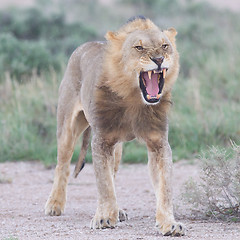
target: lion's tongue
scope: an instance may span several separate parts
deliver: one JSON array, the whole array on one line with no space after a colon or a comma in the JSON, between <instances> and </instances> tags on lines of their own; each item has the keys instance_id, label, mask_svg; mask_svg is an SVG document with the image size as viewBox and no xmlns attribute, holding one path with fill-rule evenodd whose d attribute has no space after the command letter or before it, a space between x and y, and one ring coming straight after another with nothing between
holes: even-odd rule
<instances>
[{"instance_id":1,"label":"lion's tongue","mask_svg":"<svg viewBox=\"0 0 240 240\"><path fill-rule=\"evenodd\" d=\"M158 80L158 74L155 74L153 73L150 80L147 72L145 72L144 75L144 77L146 85L146 90L149 95L153 97L157 95L159 91Z\"/></svg>"}]
</instances>

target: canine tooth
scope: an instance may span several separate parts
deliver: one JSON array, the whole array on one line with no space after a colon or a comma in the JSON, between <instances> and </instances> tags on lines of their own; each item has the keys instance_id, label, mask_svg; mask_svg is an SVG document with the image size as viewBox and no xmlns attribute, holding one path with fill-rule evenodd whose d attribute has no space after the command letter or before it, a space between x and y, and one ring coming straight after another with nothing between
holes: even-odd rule
<instances>
[{"instance_id":1,"label":"canine tooth","mask_svg":"<svg viewBox=\"0 0 240 240\"><path fill-rule=\"evenodd\" d=\"M148 71L148 76L151 81L151 79L152 71Z\"/></svg>"},{"instance_id":2,"label":"canine tooth","mask_svg":"<svg viewBox=\"0 0 240 240\"><path fill-rule=\"evenodd\" d=\"M165 80L166 73L166 69L164 67L163 72L163 77Z\"/></svg>"},{"instance_id":3,"label":"canine tooth","mask_svg":"<svg viewBox=\"0 0 240 240\"><path fill-rule=\"evenodd\" d=\"M150 95L147 95L147 99L150 100L151 99Z\"/></svg>"},{"instance_id":4,"label":"canine tooth","mask_svg":"<svg viewBox=\"0 0 240 240\"><path fill-rule=\"evenodd\" d=\"M157 94L157 99L159 99L161 95L162 94Z\"/></svg>"}]
</instances>

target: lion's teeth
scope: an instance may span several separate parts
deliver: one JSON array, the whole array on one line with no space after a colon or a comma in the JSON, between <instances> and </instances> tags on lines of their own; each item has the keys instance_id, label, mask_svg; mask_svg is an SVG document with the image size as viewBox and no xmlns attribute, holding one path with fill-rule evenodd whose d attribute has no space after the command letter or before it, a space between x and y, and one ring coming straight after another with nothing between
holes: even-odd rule
<instances>
[{"instance_id":1,"label":"lion's teeth","mask_svg":"<svg viewBox=\"0 0 240 240\"><path fill-rule=\"evenodd\" d=\"M153 70L154 74L159 73L155 70Z\"/></svg>"},{"instance_id":2,"label":"lion's teeth","mask_svg":"<svg viewBox=\"0 0 240 240\"><path fill-rule=\"evenodd\" d=\"M166 69L164 67L163 72L163 77L165 80L166 73Z\"/></svg>"},{"instance_id":3,"label":"lion's teeth","mask_svg":"<svg viewBox=\"0 0 240 240\"><path fill-rule=\"evenodd\" d=\"M162 94L157 94L157 99L159 99L161 95Z\"/></svg>"},{"instance_id":4,"label":"lion's teeth","mask_svg":"<svg viewBox=\"0 0 240 240\"><path fill-rule=\"evenodd\" d=\"M146 96L149 101L151 99L150 95L146 94L148 95Z\"/></svg>"},{"instance_id":5,"label":"lion's teeth","mask_svg":"<svg viewBox=\"0 0 240 240\"><path fill-rule=\"evenodd\" d=\"M148 76L151 81L151 79L152 71L148 71Z\"/></svg>"}]
</instances>

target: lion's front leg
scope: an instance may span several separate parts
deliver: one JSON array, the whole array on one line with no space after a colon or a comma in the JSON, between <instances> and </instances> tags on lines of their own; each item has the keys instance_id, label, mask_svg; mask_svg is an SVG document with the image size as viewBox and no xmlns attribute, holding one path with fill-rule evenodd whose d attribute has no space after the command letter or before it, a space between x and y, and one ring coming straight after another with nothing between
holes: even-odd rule
<instances>
[{"instance_id":1,"label":"lion's front leg","mask_svg":"<svg viewBox=\"0 0 240 240\"><path fill-rule=\"evenodd\" d=\"M152 141L147 143L148 149L148 154L149 162L148 162L152 183L154 188L157 201L156 220L156 225L162 234L166 236L172 235L173 236L180 236L184 235L185 231L183 224L175 221L173 213L172 196L172 156L171 149L167 141L163 141L158 140Z\"/></svg>"},{"instance_id":2,"label":"lion's front leg","mask_svg":"<svg viewBox=\"0 0 240 240\"><path fill-rule=\"evenodd\" d=\"M116 199L114 184L114 143L108 140L102 138L94 134L92 141L92 148L93 162L95 173L98 192L98 206L94 217L91 222L90 227L94 229L103 228L114 228L118 220L119 215L119 211Z\"/></svg>"}]
</instances>

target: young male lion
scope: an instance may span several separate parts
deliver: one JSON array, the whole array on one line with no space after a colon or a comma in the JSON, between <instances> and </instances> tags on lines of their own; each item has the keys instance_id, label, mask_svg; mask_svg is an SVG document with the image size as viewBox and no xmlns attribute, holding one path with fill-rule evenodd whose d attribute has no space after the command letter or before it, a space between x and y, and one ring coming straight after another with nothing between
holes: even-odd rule
<instances>
[{"instance_id":1,"label":"young male lion","mask_svg":"<svg viewBox=\"0 0 240 240\"><path fill-rule=\"evenodd\" d=\"M91 42L83 44L72 54L59 90L59 96L57 116L58 163L56 167L53 187L45 208L45 213L51 215L59 215L63 212L66 200L66 188L70 171L69 167L76 140L86 129L89 137L89 125L92 130L92 154L98 192L98 206L94 217L91 222L91 228L99 228L114 227L118 220L125 220L127 216L118 206L116 199L114 184L114 177L121 158L122 142L131 140L135 138L145 142L148 150L149 166L150 173L157 200L156 221L157 226L163 235L184 235L184 228L182 224L175 221L173 214L171 182L172 168L172 155L168 140L168 112L171 105L171 90L179 71L179 57L175 43L176 30L172 28L162 31L148 19L141 17L130 19L118 32L108 32L106 36L107 42Z\"/></svg>"}]
</instances>

